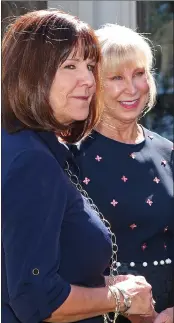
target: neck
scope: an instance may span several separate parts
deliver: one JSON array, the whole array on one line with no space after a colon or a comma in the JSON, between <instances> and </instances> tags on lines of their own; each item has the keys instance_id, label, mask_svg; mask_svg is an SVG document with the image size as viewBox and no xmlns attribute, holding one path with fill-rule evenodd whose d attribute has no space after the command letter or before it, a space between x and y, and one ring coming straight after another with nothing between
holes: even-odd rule
<instances>
[{"instance_id":1,"label":"neck","mask_svg":"<svg viewBox=\"0 0 174 323\"><path fill-rule=\"evenodd\" d=\"M123 122L112 117L107 115L103 115L101 120L96 129L98 132L107 137L115 140L121 142L129 144L135 144L140 142L144 140L144 136L143 131L140 125L137 124L137 120L132 121L128 122Z\"/></svg>"}]
</instances>

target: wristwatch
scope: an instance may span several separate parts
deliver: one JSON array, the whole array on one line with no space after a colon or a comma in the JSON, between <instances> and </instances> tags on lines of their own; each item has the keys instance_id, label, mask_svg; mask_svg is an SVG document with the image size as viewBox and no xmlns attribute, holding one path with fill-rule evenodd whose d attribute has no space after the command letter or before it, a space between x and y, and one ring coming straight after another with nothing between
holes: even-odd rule
<instances>
[{"instance_id":1,"label":"wristwatch","mask_svg":"<svg viewBox=\"0 0 174 323\"><path fill-rule=\"evenodd\" d=\"M125 310L121 313L123 313L127 312L127 311L131 306L132 302L131 298L124 290L117 287L118 291L119 290L122 295L124 299Z\"/></svg>"}]
</instances>

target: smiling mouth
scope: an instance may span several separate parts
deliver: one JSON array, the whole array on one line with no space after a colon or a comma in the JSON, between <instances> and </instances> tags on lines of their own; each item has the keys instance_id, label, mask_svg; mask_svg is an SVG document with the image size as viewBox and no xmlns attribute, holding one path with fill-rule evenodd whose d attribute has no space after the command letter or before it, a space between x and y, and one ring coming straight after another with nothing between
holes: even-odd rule
<instances>
[{"instance_id":1,"label":"smiling mouth","mask_svg":"<svg viewBox=\"0 0 174 323\"><path fill-rule=\"evenodd\" d=\"M127 101L119 101L119 103L130 106L138 102L139 100L140 99L137 99L130 101L131 100Z\"/></svg>"}]
</instances>

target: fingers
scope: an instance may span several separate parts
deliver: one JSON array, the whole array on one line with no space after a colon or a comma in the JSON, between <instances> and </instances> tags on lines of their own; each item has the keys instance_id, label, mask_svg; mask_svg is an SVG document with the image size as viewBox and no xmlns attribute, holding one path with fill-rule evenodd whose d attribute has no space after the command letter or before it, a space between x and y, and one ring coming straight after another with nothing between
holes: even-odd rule
<instances>
[{"instance_id":1,"label":"fingers","mask_svg":"<svg viewBox=\"0 0 174 323\"><path fill-rule=\"evenodd\" d=\"M136 277L132 275L119 275L115 277L115 283L116 283L128 280L129 279L133 279Z\"/></svg>"},{"instance_id":2,"label":"fingers","mask_svg":"<svg viewBox=\"0 0 174 323\"><path fill-rule=\"evenodd\" d=\"M147 286L147 288L148 286L150 290L152 290L152 286L147 282L144 276L135 276L135 281L136 279L137 284L142 284Z\"/></svg>"},{"instance_id":3,"label":"fingers","mask_svg":"<svg viewBox=\"0 0 174 323\"><path fill-rule=\"evenodd\" d=\"M142 315L148 317L153 317L154 313L154 305L155 303L153 299L152 293L152 289L151 285L147 283L146 279L142 276L124 275L120 275L118 276L117 277L117 281L115 282L116 288L121 291L122 290L123 291L130 297L131 301L131 305L129 309L128 309L126 313L133 315L133 314L138 315Z\"/></svg>"},{"instance_id":4,"label":"fingers","mask_svg":"<svg viewBox=\"0 0 174 323\"><path fill-rule=\"evenodd\" d=\"M111 281L110 284L114 285L120 282L122 282L130 279L134 279L136 277L132 275L117 275L116 277L115 275L113 279L113 276L111 280L109 276L105 276L105 280L108 281L112 280Z\"/></svg>"},{"instance_id":5,"label":"fingers","mask_svg":"<svg viewBox=\"0 0 174 323\"><path fill-rule=\"evenodd\" d=\"M154 319L154 323L173 323L170 317L166 316L167 315L164 316L159 314L155 320Z\"/></svg>"},{"instance_id":6,"label":"fingers","mask_svg":"<svg viewBox=\"0 0 174 323\"><path fill-rule=\"evenodd\" d=\"M138 281L147 282L144 276L137 275L139 276L135 276L135 280Z\"/></svg>"},{"instance_id":7,"label":"fingers","mask_svg":"<svg viewBox=\"0 0 174 323\"><path fill-rule=\"evenodd\" d=\"M144 276L137 276L129 274L127 275L118 275L114 277L115 284L116 283L128 280L130 279L131 280L137 281L135 282L145 284L148 285L151 289L151 285L147 283L147 282Z\"/></svg>"},{"instance_id":8,"label":"fingers","mask_svg":"<svg viewBox=\"0 0 174 323\"><path fill-rule=\"evenodd\" d=\"M169 312L167 308L166 310L162 311L161 313L157 315L154 321L154 323L173 323L173 316L171 312L170 314L170 310Z\"/></svg>"}]
</instances>

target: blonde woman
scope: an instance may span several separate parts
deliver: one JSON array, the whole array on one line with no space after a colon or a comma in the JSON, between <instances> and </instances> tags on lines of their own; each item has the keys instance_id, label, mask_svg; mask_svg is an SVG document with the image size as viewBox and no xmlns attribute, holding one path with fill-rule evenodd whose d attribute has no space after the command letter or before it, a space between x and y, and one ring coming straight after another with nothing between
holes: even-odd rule
<instances>
[{"instance_id":1,"label":"blonde woman","mask_svg":"<svg viewBox=\"0 0 174 323\"><path fill-rule=\"evenodd\" d=\"M80 178L83 186L98 207L111 224L112 230L117 235L118 249L118 271L122 274L132 273L136 275L142 274L152 284L154 297L156 301L156 312L166 311L156 318L161 323L164 316L168 318L168 322L173 323L173 316L174 297L173 292L174 278L173 274L174 256L174 226L173 207L174 203L172 169L173 147L171 142L155 133L139 125L139 119L155 105L156 89L153 73L153 53L148 40L136 32L123 26L108 24L96 31L102 51L102 68L104 111L101 119L95 131L89 136L87 140L82 142L76 156L76 160L80 170ZM122 318L124 322L128 322L126 318Z\"/></svg>"}]
</instances>

